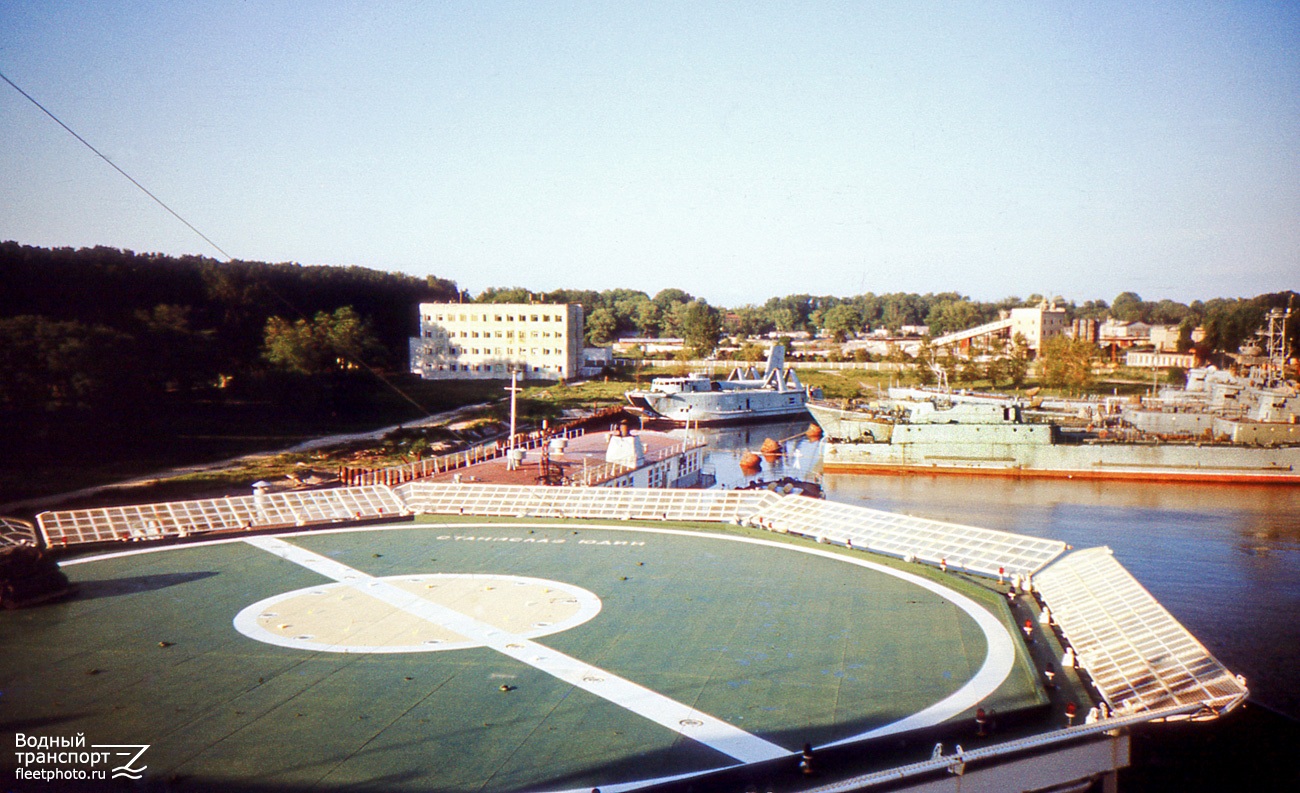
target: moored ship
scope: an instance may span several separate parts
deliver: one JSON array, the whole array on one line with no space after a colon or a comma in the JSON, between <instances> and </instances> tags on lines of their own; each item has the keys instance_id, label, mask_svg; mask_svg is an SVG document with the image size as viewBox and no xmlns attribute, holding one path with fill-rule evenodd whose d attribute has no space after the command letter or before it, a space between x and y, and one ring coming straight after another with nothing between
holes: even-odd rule
<instances>
[{"instance_id":1,"label":"moored ship","mask_svg":"<svg viewBox=\"0 0 1300 793\"><path fill-rule=\"evenodd\" d=\"M752 368L735 367L726 380L714 380L706 375L697 373L686 376L654 378L649 389L629 391L626 396L631 409L649 418L661 419L683 424L716 424L775 419L806 414L808 399L820 398L820 390L802 385L795 371L784 367L784 347L776 344L769 355L765 368L761 374Z\"/></svg>"},{"instance_id":2,"label":"moored ship","mask_svg":"<svg viewBox=\"0 0 1300 793\"><path fill-rule=\"evenodd\" d=\"M826 473L932 472L1037 477L1250 483L1300 484L1300 426L1289 424L1296 443L1242 444L1212 434L1175 440L1138 430L1070 429L1050 421L1028 422L1020 405L962 403L944 406L932 402L897 402L865 410L844 409L821 403L811 403L808 408L827 435L821 464Z\"/></svg>"}]
</instances>

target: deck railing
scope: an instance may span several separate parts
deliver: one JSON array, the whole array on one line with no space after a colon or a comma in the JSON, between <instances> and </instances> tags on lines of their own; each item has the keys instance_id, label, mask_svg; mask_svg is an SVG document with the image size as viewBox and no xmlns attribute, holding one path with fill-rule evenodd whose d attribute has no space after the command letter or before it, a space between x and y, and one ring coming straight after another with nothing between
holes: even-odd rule
<instances>
[{"instance_id":1,"label":"deck railing","mask_svg":"<svg viewBox=\"0 0 1300 793\"><path fill-rule=\"evenodd\" d=\"M339 479L342 484L350 486L380 485L393 486L505 456L510 447L509 441L494 441L459 451L400 465L380 468L366 468L346 467L339 470ZM570 428L544 436L540 433L519 434L515 436L514 448L526 450L536 448L554 438L573 438L582 436L585 432L582 428Z\"/></svg>"},{"instance_id":2,"label":"deck railing","mask_svg":"<svg viewBox=\"0 0 1300 793\"><path fill-rule=\"evenodd\" d=\"M31 523L19 519L0 516L0 547L7 546L34 546L38 544L36 530Z\"/></svg>"},{"instance_id":3,"label":"deck railing","mask_svg":"<svg viewBox=\"0 0 1300 793\"><path fill-rule=\"evenodd\" d=\"M44 542L49 547L111 541L132 541L182 537L216 531L309 525L401 515L406 507L387 486L370 486L327 489L88 509L43 512L36 516Z\"/></svg>"}]
</instances>

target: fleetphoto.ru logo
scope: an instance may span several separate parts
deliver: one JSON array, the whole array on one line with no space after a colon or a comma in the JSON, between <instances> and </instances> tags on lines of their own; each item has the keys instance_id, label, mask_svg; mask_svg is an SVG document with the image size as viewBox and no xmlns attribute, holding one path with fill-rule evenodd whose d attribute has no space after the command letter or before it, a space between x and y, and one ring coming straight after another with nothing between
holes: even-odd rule
<instances>
[{"instance_id":1,"label":"fleetphoto.ru logo","mask_svg":"<svg viewBox=\"0 0 1300 793\"><path fill-rule=\"evenodd\" d=\"M141 759L150 744L87 744L84 734L70 736L30 735L15 733L16 779L44 781L89 781L124 778L140 780L147 766Z\"/></svg>"}]
</instances>

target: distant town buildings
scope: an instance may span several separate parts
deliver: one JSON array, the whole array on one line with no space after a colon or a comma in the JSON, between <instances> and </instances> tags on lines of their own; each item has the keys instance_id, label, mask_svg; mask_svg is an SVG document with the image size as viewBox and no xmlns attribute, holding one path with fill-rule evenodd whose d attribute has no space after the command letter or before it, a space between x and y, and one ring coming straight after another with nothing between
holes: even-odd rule
<instances>
[{"instance_id":1,"label":"distant town buildings","mask_svg":"<svg viewBox=\"0 0 1300 793\"><path fill-rule=\"evenodd\" d=\"M1130 350L1125 356L1124 362L1126 366L1137 368L1175 368L1190 369L1196 365L1196 356L1191 353L1180 354L1171 352L1143 351Z\"/></svg>"},{"instance_id":2,"label":"distant town buildings","mask_svg":"<svg viewBox=\"0 0 1300 793\"><path fill-rule=\"evenodd\" d=\"M1150 343L1160 352L1178 352L1180 336L1180 329L1178 325L1151 325L1149 333ZM1190 343L1197 344L1204 341L1206 334L1204 328L1199 326L1192 329L1190 335Z\"/></svg>"},{"instance_id":3,"label":"distant town buildings","mask_svg":"<svg viewBox=\"0 0 1300 793\"><path fill-rule=\"evenodd\" d=\"M1195 365L1195 355L1179 350L1181 332L1178 325L1153 325L1140 322L1124 322L1111 318L1099 325L1096 342L1109 356L1111 360L1118 361L1123 350L1126 365L1145 368L1189 367ZM1204 328L1198 327L1191 330L1189 340L1192 345L1203 341L1205 337Z\"/></svg>"},{"instance_id":4,"label":"distant town buildings","mask_svg":"<svg viewBox=\"0 0 1300 793\"><path fill-rule=\"evenodd\" d=\"M559 380L578 377L583 364L583 309L577 304L437 303L419 304L420 336L410 338L410 370L425 379L505 379L513 369L529 379Z\"/></svg>"},{"instance_id":5,"label":"distant town buildings","mask_svg":"<svg viewBox=\"0 0 1300 793\"><path fill-rule=\"evenodd\" d=\"M1113 345L1124 347L1149 343L1151 326L1141 322L1123 322L1110 317L1098 327L1098 342L1103 345Z\"/></svg>"}]
</instances>

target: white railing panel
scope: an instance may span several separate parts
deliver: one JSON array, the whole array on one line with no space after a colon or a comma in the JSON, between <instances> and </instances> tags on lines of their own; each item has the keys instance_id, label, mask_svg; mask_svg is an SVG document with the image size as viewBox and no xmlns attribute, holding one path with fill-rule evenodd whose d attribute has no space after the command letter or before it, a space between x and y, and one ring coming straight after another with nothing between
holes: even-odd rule
<instances>
[{"instance_id":1,"label":"white railing panel","mask_svg":"<svg viewBox=\"0 0 1300 793\"><path fill-rule=\"evenodd\" d=\"M1002 570L1006 575L1031 574L1065 551L1065 543L986 529L883 512L853 505L813 500L792 494L758 511L749 521L780 531L793 532L884 554L936 564L944 561L949 567L995 576Z\"/></svg>"},{"instance_id":2,"label":"white railing panel","mask_svg":"<svg viewBox=\"0 0 1300 793\"><path fill-rule=\"evenodd\" d=\"M401 515L405 504L388 488L380 486L292 492L92 509L45 512L36 517L47 547L95 542L140 540L184 536L214 531L326 522Z\"/></svg>"},{"instance_id":3,"label":"white railing panel","mask_svg":"<svg viewBox=\"0 0 1300 793\"><path fill-rule=\"evenodd\" d=\"M493 516L677 520L702 521L734 521L743 519L774 495L767 492L622 488L600 488L486 485L482 484L443 484L415 482L403 486L397 490L411 511L432 514L463 514Z\"/></svg>"},{"instance_id":4,"label":"white railing panel","mask_svg":"<svg viewBox=\"0 0 1300 793\"><path fill-rule=\"evenodd\" d=\"M1231 674L1114 558L1109 548L1096 548L1068 553L1035 576L1036 586L1083 667L1116 712L1132 712L1201 703L1221 712L1236 706L1248 693L1243 681Z\"/></svg>"}]
</instances>

